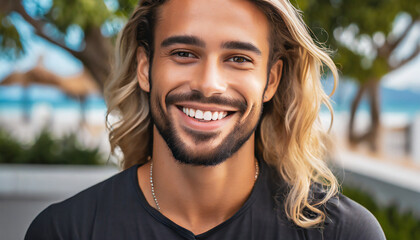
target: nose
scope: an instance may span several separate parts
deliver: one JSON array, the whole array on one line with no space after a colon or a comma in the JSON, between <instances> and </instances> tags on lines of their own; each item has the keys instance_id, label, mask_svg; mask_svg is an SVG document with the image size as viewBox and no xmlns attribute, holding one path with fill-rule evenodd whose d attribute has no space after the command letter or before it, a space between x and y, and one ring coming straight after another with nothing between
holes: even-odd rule
<instances>
[{"instance_id":1,"label":"nose","mask_svg":"<svg viewBox=\"0 0 420 240\"><path fill-rule=\"evenodd\" d=\"M197 71L199 72L190 83L190 89L201 92L205 97L209 97L216 94L221 94L225 92L227 88L227 83L223 76L222 67L218 65L217 59L213 61L209 60L205 62L204 61L202 67Z\"/></svg>"}]
</instances>

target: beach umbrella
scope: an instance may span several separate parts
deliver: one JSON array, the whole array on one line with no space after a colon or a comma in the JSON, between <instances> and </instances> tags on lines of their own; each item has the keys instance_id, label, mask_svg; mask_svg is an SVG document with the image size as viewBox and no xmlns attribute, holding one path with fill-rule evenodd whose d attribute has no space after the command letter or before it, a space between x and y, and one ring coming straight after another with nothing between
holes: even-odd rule
<instances>
[{"instance_id":1,"label":"beach umbrella","mask_svg":"<svg viewBox=\"0 0 420 240\"><path fill-rule=\"evenodd\" d=\"M76 76L64 77L59 76L49 71L42 66L41 67L40 60L37 65L32 69L24 73L16 72L12 73L1 81L0 85L6 86L11 85L20 85L24 87L26 91L28 86L36 84L52 86L57 88L70 97L80 102L81 106L81 123L85 122L86 99L88 95L98 93L100 92L99 87L88 72L85 70ZM25 120L29 120L29 110L30 108L26 93L23 95L24 114Z\"/></svg>"},{"instance_id":2,"label":"beach umbrella","mask_svg":"<svg viewBox=\"0 0 420 240\"><path fill-rule=\"evenodd\" d=\"M61 79L59 87L62 91L72 98L76 99L80 102L81 114L81 124L85 123L86 117L86 98L91 94L99 94L100 92L99 87L90 74L85 70L83 72L75 76L64 78Z\"/></svg>"},{"instance_id":3,"label":"beach umbrella","mask_svg":"<svg viewBox=\"0 0 420 240\"><path fill-rule=\"evenodd\" d=\"M60 80L58 76L48 71L41 66L37 65L36 67L28 71L23 73L19 72L15 72L11 74L5 78L0 83L0 85L6 86L11 85L20 85L24 87L24 92L22 97L23 113L24 121L28 122L30 119L30 109L31 107L27 92L30 85L37 84L46 85L59 86Z\"/></svg>"},{"instance_id":4,"label":"beach umbrella","mask_svg":"<svg viewBox=\"0 0 420 240\"><path fill-rule=\"evenodd\" d=\"M88 95L93 94L100 94L99 87L95 81L94 81L92 76L85 70L83 72L75 76L65 77L66 78L61 78L58 86L63 92L72 97L78 99L82 99L87 97Z\"/></svg>"}]
</instances>

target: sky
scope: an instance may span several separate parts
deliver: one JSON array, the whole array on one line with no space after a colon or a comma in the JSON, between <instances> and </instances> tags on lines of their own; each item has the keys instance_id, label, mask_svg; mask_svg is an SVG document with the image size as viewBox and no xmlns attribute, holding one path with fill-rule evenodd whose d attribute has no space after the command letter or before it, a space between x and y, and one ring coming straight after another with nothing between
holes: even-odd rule
<instances>
[{"instance_id":1,"label":"sky","mask_svg":"<svg viewBox=\"0 0 420 240\"><path fill-rule=\"evenodd\" d=\"M382 83L385 87L394 89L399 90L410 89L416 92L420 93L420 56L417 56L414 60L408 63L404 66L388 74L382 79ZM405 57L414 51L416 47L420 45L419 38L420 40L420 25L418 22L417 25L409 34L406 39L402 44L397 50L396 58L400 59ZM394 27L393 32L397 34L401 33L408 23L411 17L406 14L400 14L394 23Z\"/></svg>"},{"instance_id":2,"label":"sky","mask_svg":"<svg viewBox=\"0 0 420 240\"><path fill-rule=\"evenodd\" d=\"M19 15L15 14L12 19L14 24L16 25L20 35L23 40L25 52L24 55L14 60L11 60L0 56L0 80L14 71L23 72L30 70L38 63L38 59L42 56L44 66L51 71L57 74L64 76L74 75L82 71L83 67L81 62L66 51L59 47L50 43L43 39L37 36L31 26L24 21ZM70 44L75 44L79 41L80 43L80 35L76 34L72 34L66 39Z\"/></svg>"},{"instance_id":3,"label":"sky","mask_svg":"<svg viewBox=\"0 0 420 240\"><path fill-rule=\"evenodd\" d=\"M420 93L420 56L419 56L405 66L397 70L386 75L382 80L382 85L388 88L399 90L412 90L413 92Z\"/></svg>"}]
</instances>

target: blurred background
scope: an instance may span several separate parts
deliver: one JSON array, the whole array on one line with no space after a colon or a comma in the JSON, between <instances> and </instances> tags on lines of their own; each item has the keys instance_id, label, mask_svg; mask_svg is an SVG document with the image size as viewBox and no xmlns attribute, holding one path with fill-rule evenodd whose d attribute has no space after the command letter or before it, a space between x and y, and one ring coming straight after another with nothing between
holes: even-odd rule
<instances>
[{"instance_id":1,"label":"blurred background","mask_svg":"<svg viewBox=\"0 0 420 240\"><path fill-rule=\"evenodd\" d=\"M115 39L138 0L22 0L0 0L0 232L3 239L22 239L29 224L40 211L53 202L60 201L118 172L117 159L110 155L105 123L106 106L102 97L103 82L110 72ZM331 131L332 143L329 147L331 164L342 184L344 193L370 210L380 222L388 239L420 239L420 0L298 0L291 3L303 11L304 20L308 25L315 39L329 49L340 71L340 82L332 97L335 115ZM333 92L333 78L326 71L322 80L327 93ZM319 115L327 130L332 120L328 109L324 108Z\"/></svg>"}]
</instances>

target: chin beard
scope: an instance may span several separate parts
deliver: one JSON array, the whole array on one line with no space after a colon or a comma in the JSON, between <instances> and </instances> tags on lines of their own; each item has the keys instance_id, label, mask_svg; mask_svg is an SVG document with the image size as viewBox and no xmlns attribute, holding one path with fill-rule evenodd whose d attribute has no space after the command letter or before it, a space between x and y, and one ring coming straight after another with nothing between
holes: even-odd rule
<instances>
[{"instance_id":1,"label":"chin beard","mask_svg":"<svg viewBox=\"0 0 420 240\"><path fill-rule=\"evenodd\" d=\"M162 129L155 121L155 125L159 133L166 142L174 157L179 163L197 166L214 166L222 163L239 150L255 131L257 124L250 130L249 130L244 134L244 126L240 127L235 127L233 131L215 148L212 151L201 154L187 148L171 124L168 129ZM218 134L211 134L190 132L190 135L194 138L195 142L202 142L211 141L211 138L217 137Z\"/></svg>"},{"instance_id":2,"label":"chin beard","mask_svg":"<svg viewBox=\"0 0 420 240\"><path fill-rule=\"evenodd\" d=\"M257 127L262 114L262 104L259 110L254 107L253 106L247 119L241 124L237 122L232 131L223 139L219 145L209 152L200 153L188 148L182 140L174 126L171 122L169 117L164 113L161 105L157 98L151 103L151 114L153 122L162 138L165 140L175 159L182 164L188 164L198 166L214 166L224 162L227 159L239 150L242 146L252 135L255 131ZM210 142L221 133L203 133L184 129L185 132L194 139L194 142L201 143ZM240 110L235 114L239 114L239 120L243 115L247 105L241 105ZM193 94L193 97L197 98L199 97ZM153 100L152 96L149 100ZM222 100L217 101L222 102Z\"/></svg>"}]
</instances>

